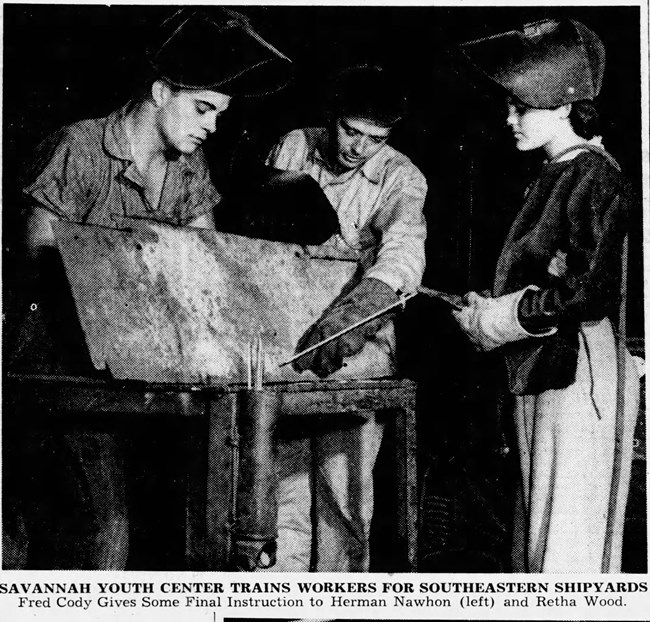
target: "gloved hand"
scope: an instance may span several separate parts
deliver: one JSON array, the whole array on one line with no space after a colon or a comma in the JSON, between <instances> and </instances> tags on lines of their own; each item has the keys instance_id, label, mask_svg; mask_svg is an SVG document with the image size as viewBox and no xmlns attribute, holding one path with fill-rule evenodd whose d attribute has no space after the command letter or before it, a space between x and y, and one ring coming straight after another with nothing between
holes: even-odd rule
<instances>
[{"instance_id":1,"label":"gloved hand","mask_svg":"<svg viewBox=\"0 0 650 622\"><path fill-rule=\"evenodd\" d=\"M369 277L362 279L356 287L333 306L308 330L298 343L296 352L300 352L362 319L400 300L391 287L379 279ZM328 376L343 366L343 359L358 353L363 349L366 340L374 337L383 324L392 316L388 313L355 329L294 361L293 366L296 371L302 372L309 369L320 377Z\"/></svg>"},{"instance_id":2,"label":"gloved hand","mask_svg":"<svg viewBox=\"0 0 650 622\"><path fill-rule=\"evenodd\" d=\"M464 297L464 301L467 306L461 310L452 310L454 318L473 344L484 351L489 351L507 343L524 339L530 337L539 337L553 334L558 329L554 327L542 333L530 333L523 328L519 320L518 312L519 304L526 291L537 288L531 286L516 292L494 298L486 298L474 292L470 292Z\"/></svg>"}]
</instances>

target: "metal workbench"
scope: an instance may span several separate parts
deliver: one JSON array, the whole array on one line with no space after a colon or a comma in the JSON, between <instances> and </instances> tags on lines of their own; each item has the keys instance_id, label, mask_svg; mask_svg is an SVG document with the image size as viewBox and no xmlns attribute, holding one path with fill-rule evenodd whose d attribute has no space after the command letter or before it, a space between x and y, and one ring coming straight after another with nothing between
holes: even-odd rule
<instances>
[{"instance_id":1,"label":"metal workbench","mask_svg":"<svg viewBox=\"0 0 650 622\"><path fill-rule=\"evenodd\" d=\"M226 570L230 559L232 520L233 470L236 466L237 428L237 394L243 387L239 384L212 385L168 383L148 383L140 381L106 380L64 376L10 375L4 380L5 402L18 407L24 396L38 413L39 425L47 425L47 418L59 414L93 416L129 417L141 415L158 415L200 418L205 422L207 441L201 445L206 450L190 479L187 501L186 543L185 552L187 568L199 570ZM415 414L416 384L410 380L390 379L271 383L264 388L281 394L280 417L315 415L333 417L344 414L359 417L360 424L368 412L385 411L390 424L386 433L394 439L391 445L396 472L397 539L401 550L396 557L394 571L415 571L417 567L417 506L416 429Z\"/></svg>"}]
</instances>

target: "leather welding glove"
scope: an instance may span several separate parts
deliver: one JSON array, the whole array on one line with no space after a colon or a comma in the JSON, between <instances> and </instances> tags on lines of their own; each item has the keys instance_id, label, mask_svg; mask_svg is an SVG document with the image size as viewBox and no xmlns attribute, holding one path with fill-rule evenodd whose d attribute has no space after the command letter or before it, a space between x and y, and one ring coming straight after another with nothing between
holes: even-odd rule
<instances>
[{"instance_id":1,"label":"leather welding glove","mask_svg":"<svg viewBox=\"0 0 650 622\"><path fill-rule=\"evenodd\" d=\"M399 297L391 287L379 279L369 277L362 279L356 287L327 310L317 323L312 326L299 341L295 352L299 352L317 343L384 308L399 301ZM302 372L309 369L320 377L328 376L342 367L344 358L355 355L362 350L367 339L373 338L382 326L391 318L388 313L351 331L294 361L293 366L296 371Z\"/></svg>"},{"instance_id":2,"label":"leather welding glove","mask_svg":"<svg viewBox=\"0 0 650 622\"><path fill-rule=\"evenodd\" d=\"M473 344L479 349L489 351L507 343L531 337L539 337L551 335L558 330L555 326L543 332L533 333L526 330L521 324L519 316L519 304L527 291L539 289L532 285L516 292L494 298L483 297L474 292L470 292L464 296L465 307L461 310L452 310L454 318Z\"/></svg>"}]
</instances>

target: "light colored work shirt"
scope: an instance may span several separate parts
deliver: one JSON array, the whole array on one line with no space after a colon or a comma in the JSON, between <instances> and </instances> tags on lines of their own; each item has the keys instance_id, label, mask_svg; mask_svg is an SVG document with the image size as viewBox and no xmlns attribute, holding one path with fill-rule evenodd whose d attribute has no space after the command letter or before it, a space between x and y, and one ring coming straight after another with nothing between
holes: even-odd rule
<instances>
[{"instance_id":1,"label":"light colored work shirt","mask_svg":"<svg viewBox=\"0 0 650 622\"><path fill-rule=\"evenodd\" d=\"M411 292L421 283L425 265L426 222L422 211L427 191L427 183L421 172L407 157L390 146L385 145L361 167L338 175L332 172L325 157L328 134L326 128L308 128L291 131L272 149L266 164L279 169L305 172L317 181L338 214L340 232L327 243L357 251L365 276L380 279L396 291Z\"/></svg>"}]
</instances>

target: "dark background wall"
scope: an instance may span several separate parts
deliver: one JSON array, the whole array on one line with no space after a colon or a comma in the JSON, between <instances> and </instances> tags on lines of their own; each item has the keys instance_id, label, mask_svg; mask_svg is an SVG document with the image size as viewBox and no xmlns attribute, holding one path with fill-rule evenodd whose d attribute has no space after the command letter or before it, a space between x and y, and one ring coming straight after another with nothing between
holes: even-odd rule
<instances>
[{"instance_id":1,"label":"dark background wall","mask_svg":"<svg viewBox=\"0 0 650 622\"><path fill-rule=\"evenodd\" d=\"M458 292L488 288L502 239L520 204L521 195L540 163L541 155L516 153L506 126L503 99L483 83L474 82L458 64L452 51L459 42L519 27L523 23L549 17L568 17L580 20L599 34L607 50L607 67L599 106L604 122L604 142L640 191L641 175L640 76L640 11L633 7L397 7L249 6L242 8L266 38L295 61L295 80L286 90L262 99L235 101L206 148L217 186L228 187L233 161L262 160L276 139L291 128L321 123L322 89L326 75L339 67L361 63L381 64L399 74L409 92L410 115L392 136L392 144L409 155L426 176L430 187L426 208L429 230L425 285ZM139 6L5 5L4 10L3 221L4 277L5 295L13 291L13 260L18 239L19 172L38 142L60 126L82 118L104 116L125 102L140 83L144 42L173 7ZM438 485L437 495L452 498L454 482L474 481L474 489L467 494L484 530L460 538L469 548L472 538L500 537L504 530L512 464L506 458L511 442L507 419L499 416L501 370L496 356L477 356L458 333L445 308L415 298L401 327L401 350L405 371L420 381L420 445L427 476ZM642 337L643 301L641 255L641 209L634 215L632 236L630 333Z\"/></svg>"}]
</instances>

